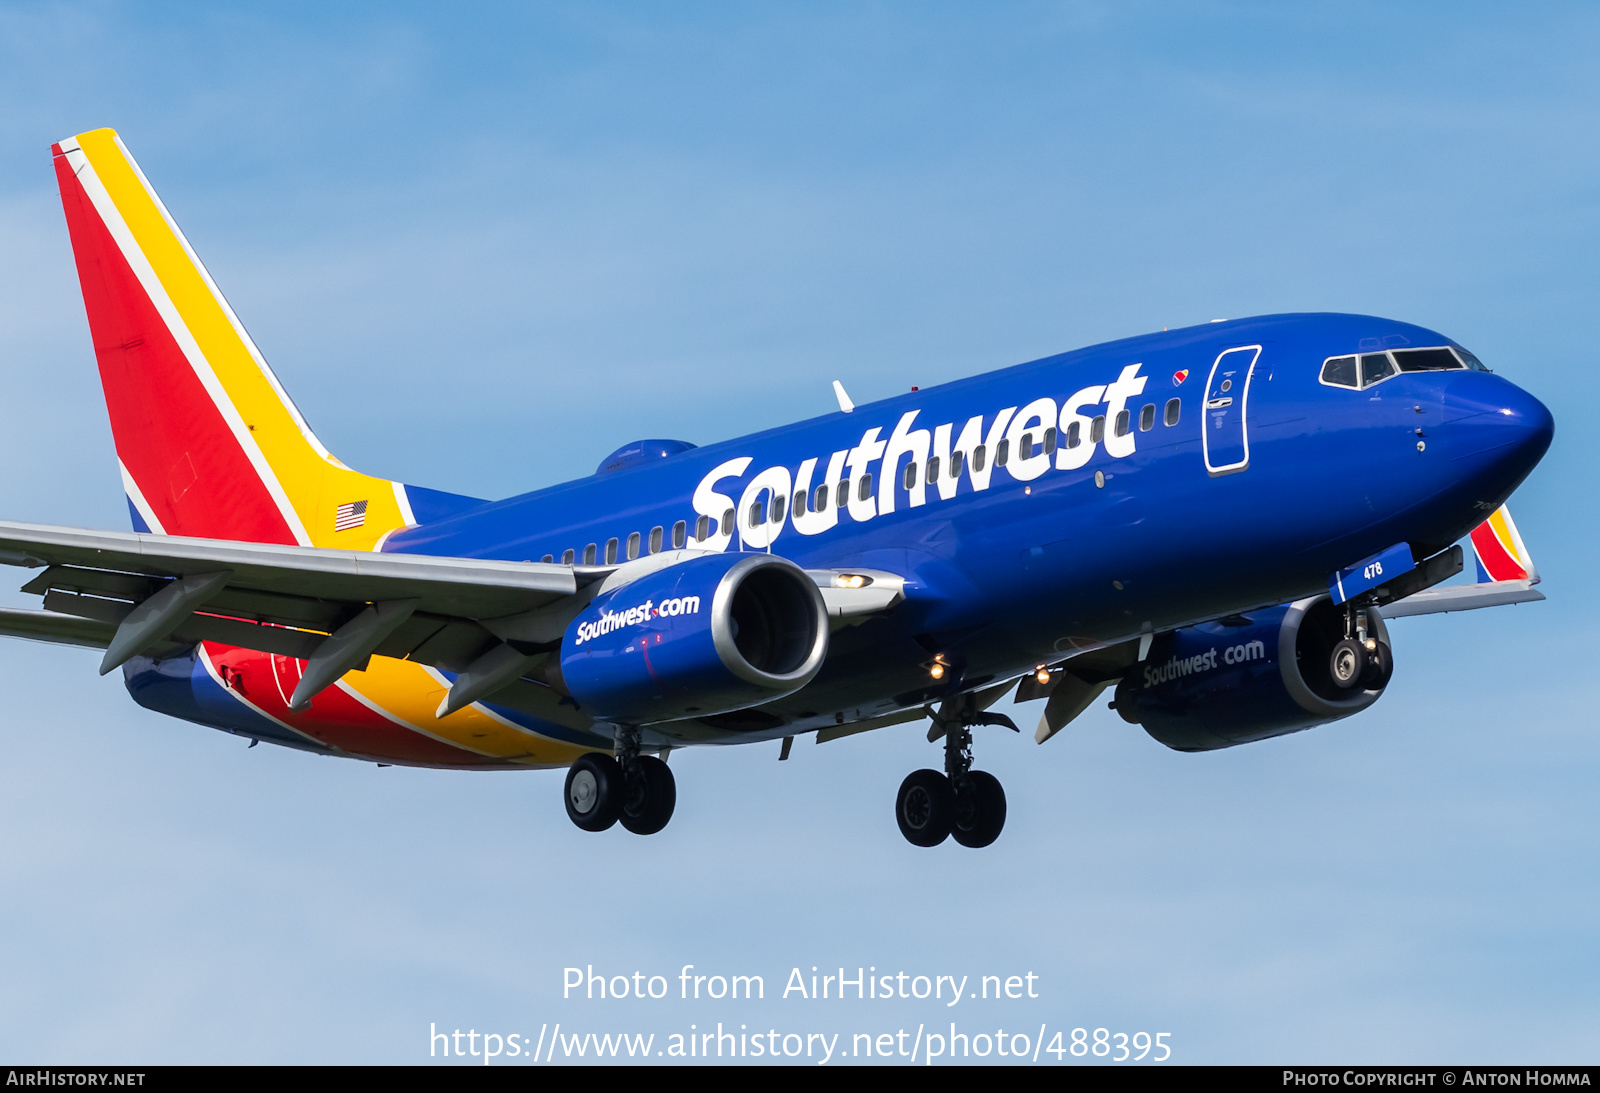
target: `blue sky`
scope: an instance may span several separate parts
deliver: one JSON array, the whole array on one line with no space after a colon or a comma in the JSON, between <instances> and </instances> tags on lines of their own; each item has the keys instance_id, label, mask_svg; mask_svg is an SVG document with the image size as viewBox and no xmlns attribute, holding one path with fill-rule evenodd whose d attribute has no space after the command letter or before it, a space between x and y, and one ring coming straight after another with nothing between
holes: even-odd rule
<instances>
[{"instance_id":1,"label":"blue sky","mask_svg":"<svg viewBox=\"0 0 1600 1093\"><path fill-rule=\"evenodd\" d=\"M1596 729L1591 692L1596 384L1590 335L1600 238L1600 14L1583 4L1002 4L355 6L106 4L0 4L0 516L117 529L127 524L47 146L88 127L116 126L324 441L353 467L438 488L496 497L588 473L604 454L637 435L711 441L828 410L835 377L861 402L1098 341L1221 317L1294 310L1368 311L1441 329L1554 408L1556 445L1512 504L1551 597L1544 605L1394 623L1398 672L1383 702L1355 719L1298 736L1203 756L1175 755L1099 708L1043 747L999 733L979 739L979 762L1005 780L1012 819L991 851L911 850L892 825L892 793L907 770L938 761L914 725L796 751L780 768L775 745L674 755L680 810L660 837L584 836L561 815L558 774L484 775L383 769L262 747L139 711L89 653L10 642L0 656L0 1055L34 1061L420 1061L429 1024L536 1036L542 1024L666 1033L722 1021L792 1030L883 1031L952 1019L917 1002L810 1009L792 999L745 1005L562 1002L561 968L575 964L676 976L680 966L764 974L772 994L794 965L1039 976L1042 997L970 1014L988 1024L1171 1031L1176 1061L1592 1061L1600 1044Z\"/></svg>"}]
</instances>

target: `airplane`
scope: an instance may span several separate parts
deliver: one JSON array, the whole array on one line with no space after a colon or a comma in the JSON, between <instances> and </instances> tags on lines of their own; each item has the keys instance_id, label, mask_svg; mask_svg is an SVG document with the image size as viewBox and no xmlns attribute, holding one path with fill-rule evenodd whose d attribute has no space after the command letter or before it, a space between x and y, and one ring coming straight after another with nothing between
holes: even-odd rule
<instances>
[{"instance_id":1,"label":"airplane","mask_svg":"<svg viewBox=\"0 0 1600 1093\"><path fill-rule=\"evenodd\" d=\"M926 719L944 764L910 773L895 798L896 825L912 845L992 845L1006 822L1004 787L973 762L975 728L1018 728L997 703L1047 700L1034 740L1043 745L1110 689L1113 709L1168 748L1205 752L1325 725L1367 709L1383 694L1395 665L1385 618L1539 600L1538 575L1504 504L1542 458L1554 435L1550 411L1449 337L1413 324L1362 315L1304 312L1219 321L1100 344L858 406L835 380L836 412L715 444L646 438L618 447L588 477L494 501L368 476L342 464L317 439L115 131L101 128L51 146L133 532L0 523L0 563L35 570L22 591L43 597L42 610L0 609L2 634L98 649L140 706L251 740L376 763L459 769L564 769L563 805L579 829L660 832L677 802L668 755L679 748L781 741L780 759L803 734L822 741ZM1462 569L1464 536L1479 560L1477 584L1445 584Z\"/></svg>"}]
</instances>

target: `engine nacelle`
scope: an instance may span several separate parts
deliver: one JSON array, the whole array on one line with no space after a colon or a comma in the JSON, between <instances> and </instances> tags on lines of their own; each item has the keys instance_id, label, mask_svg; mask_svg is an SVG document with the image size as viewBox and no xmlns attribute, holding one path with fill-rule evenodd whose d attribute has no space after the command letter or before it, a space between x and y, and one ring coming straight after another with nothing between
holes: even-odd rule
<instances>
[{"instance_id":1,"label":"engine nacelle","mask_svg":"<svg viewBox=\"0 0 1600 1093\"><path fill-rule=\"evenodd\" d=\"M745 708L793 693L814 678L826 658L829 630L828 615L819 590L802 569L781 557L765 554L720 553L694 557L643 576L597 597L568 627L561 648L561 675L572 696L598 720L634 725L711 715Z\"/></svg>"},{"instance_id":2,"label":"engine nacelle","mask_svg":"<svg viewBox=\"0 0 1600 1093\"><path fill-rule=\"evenodd\" d=\"M1129 722L1141 725L1156 740L1179 751L1213 750L1291 733L1347 717L1373 705L1384 688L1341 690L1333 681L1329 662L1334 647L1344 636L1344 609L1322 596L1251 613L1247 619L1208 622L1155 637L1146 660L1134 666L1115 689L1115 708ZM1377 610L1366 611L1368 636L1387 646L1387 632Z\"/></svg>"}]
</instances>

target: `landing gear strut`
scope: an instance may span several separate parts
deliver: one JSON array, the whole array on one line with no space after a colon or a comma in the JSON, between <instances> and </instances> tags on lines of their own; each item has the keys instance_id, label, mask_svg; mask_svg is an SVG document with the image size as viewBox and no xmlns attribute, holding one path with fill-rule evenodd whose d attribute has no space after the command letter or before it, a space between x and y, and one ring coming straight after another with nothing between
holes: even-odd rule
<instances>
[{"instance_id":1,"label":"landing gear strut","mask_svg":"<svg viewBox=\"0 0 1600 1093\"><path fill-rule=\"evenodd\" d=\"M993 844L1003 829L1006 816L1006 798L999 780L986 772L973 770L971 725L998 724L1018 731L1007 716L978 711L972 696L961 696L945 703L933 717L935 733L942 732L945 742L945 774L929 769L915 771L902 782L896 802L896 819L904 837L915 846L936 846L952 835L960 845L976 848Z\"/></svg>"},{"instance_id":2,"label":"landing gear strut","mask_svg":"<svg viewBox=\"0 0 1600 1093\"><path fill-rule=\"evenodd\" d=\"M1391 648L1368 630L1366 608L1360 608L1352 601L1346 608L1345 637L1334 645L1330 655L1329 671L1332 681L1338 688L1346 690L1356 689L1379 690L1386 686L1392 676L1393 660Z\"/></svg>"},{"instance_id":3,"label":"landing gear strut","mask_svg":"<svg viewBox=\"0 0 1600 1093\"><path fill-rule=\"evenodd\" d=\"M636 834L647 835L662 831L673 815L676 800L675 779L666 763L657 757L641 755L638 728L618 727L616 731L616 758L595 751L581 756L570 768L566 779L564 797L567 814L576 826L587 831L605 831L620 820L625 829Z\"/></svg>"}]
</instances>

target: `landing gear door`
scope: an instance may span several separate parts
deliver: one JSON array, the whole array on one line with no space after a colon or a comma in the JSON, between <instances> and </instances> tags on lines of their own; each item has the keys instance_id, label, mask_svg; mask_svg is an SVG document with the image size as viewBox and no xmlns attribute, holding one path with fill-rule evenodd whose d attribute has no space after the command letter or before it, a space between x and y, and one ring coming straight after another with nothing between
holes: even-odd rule
<instances>
[{"instance_id":1,"label":"landing gear door","mask_svg":"<svg viewBox=\"0 0 1600 1093\"><path fill-rule=\"evenodd\" d=\"M1255 345L1225 350L1216 360L1208 377L1205 393L1202 444L1207 473L1213 476L1235 473L1248 468L1249 460L1246 413L1251 377L1262 347Z\"/></svg>"}]
</instances>

